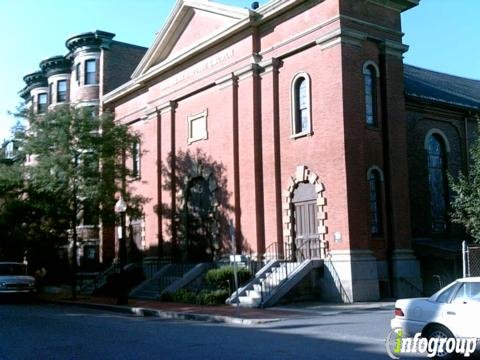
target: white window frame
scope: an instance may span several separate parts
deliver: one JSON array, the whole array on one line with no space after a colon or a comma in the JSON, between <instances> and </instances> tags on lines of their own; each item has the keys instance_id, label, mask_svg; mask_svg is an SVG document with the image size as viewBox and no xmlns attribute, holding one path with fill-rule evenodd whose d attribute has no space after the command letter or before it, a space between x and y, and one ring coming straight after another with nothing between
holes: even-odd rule
<instances>
[{"instance_id":1,"label":"white window frame","mask_svg":"<svg viewBox=\"0 0 480 360\"><path fill-rule=\"evenodd\" d=\"M378 66L373 60L367 60L363 65L362 71L363 77L363 91L364 95L363 99L364 109L364 113L365 123L367 127L372 128L379 128L379 106L378 97L379 87L378 80L380 77L380 71ZM365 76L369 71L370 68L373 68L374 72L374 77L371 81L375 81L374 88L375 86L375 92L372 96L372 99L374 108L373 123L369 123L366 115L366 111Z\"/></svg>"},{"instance_id":2,"label":"white window frame","mask_svg":"<svg viewBox=\"0 0 480 360\"><path fill-rule=\"evenodd\" d=\"M95 58L89 58L84 60L83 64L84 71L83 82L84 86L91 86L98 85L98 70L99 72L98 65L98 60ZM93 62L94 66L94 72L88 72L88 64ZM90 74L94 74L93 82L87 82L87 78Z\"/></svg>"},{"instance_id":3,"label":"white window frame","mask_svg":"<svg viewBox=\"0 0 480 360\"><path fill-rule=\"evenodd\" d=\"M139 140L134 143L134 147L132 150L132 168L133 178L136 179L140 179L141 177L141 144L140 140ZM133 173L135 169L135 163L137 166L136 173Z\"/></svg>"},{"instance_id":4,"label":"white window frame","mask_svg":"<svg viewBox=\"0 0 480 360\"><path fill-rule=\"evenodd\" d=\"M187 143L190 144L197 141L204 140L208 139L208 124L207 120L208 114L208 109L205 109L205 110L201 112L187 117L187 123L188 129L187 133L188 133ZM201 120L202 118L204 122L204 133L202 134L197 134L195 137L192 131L192 122Z\"/></svg>"},{"instance_id":5,"label":"white window frame","mask_svg":"<svg viewBox=\"0 0 480 360\"><path fill-rule=\"evenodd\" d=\"M311 99L311 79L308 73L304 72L299 72L293 77L291 84L291 95L290 93L291 101L291 138L296 138L305 136L313 134L312 127L312 122ZM301 78L305 78L307 89L307 104L308 112L307 110L308 120L308 125L306 130L301 132L296 131L297 102L296 85L297 81Z\"/></svg>"}]
</instances>

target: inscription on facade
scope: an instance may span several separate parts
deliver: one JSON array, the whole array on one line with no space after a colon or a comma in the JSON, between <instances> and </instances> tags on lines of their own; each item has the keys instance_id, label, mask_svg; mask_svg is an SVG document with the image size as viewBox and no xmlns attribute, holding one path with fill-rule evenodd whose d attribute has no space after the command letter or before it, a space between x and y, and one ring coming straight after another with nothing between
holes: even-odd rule
<instances>
[{"instance_id":1,"label":"inscription on facade","mask_svg":"<svg viewBox=\"0 0 480 360\"><path fill-rule=\"evenodd\" d=\"M214 68L230 59L234 57L234 49L228 49L198 63L194 66L187 69L169 78L162 82L162 89L166 89L171 87L185 80L189 79L193 77L197 77L208 70Z\"/></svg>"}]
</instances>

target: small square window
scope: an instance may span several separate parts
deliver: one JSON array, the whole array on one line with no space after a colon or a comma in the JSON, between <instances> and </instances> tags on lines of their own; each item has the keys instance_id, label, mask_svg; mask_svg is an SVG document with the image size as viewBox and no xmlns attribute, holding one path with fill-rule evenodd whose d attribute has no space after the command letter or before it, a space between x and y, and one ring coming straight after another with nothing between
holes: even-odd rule
<instances>
[{"instance_id":1,"label":"small square window","mask_svg":"<svg viewBox=\"0 0 480 360\"><path fill-rule=\"evenodd\" d=\"M205 110L198 114L192 115L188 117L188 141L187 139L188 144L196 141L208 139L207 124L207 115L209 111Z\"/></svg>"}]
</instances>

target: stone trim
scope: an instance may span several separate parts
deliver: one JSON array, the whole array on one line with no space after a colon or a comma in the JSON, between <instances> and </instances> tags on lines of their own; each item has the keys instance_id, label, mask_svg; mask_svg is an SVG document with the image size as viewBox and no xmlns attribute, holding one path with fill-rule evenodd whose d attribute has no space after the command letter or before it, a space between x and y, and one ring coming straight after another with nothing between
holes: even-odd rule
<instances>
[{"instance_id":1,"label":"stone trim","mask_svg":"<svg viewBox=\"0 0 480 360\"><path fill-rule=\"evenodd\" d=\"M326 240L327 228L325 225L326 213L326 199L324 195L325 186L320 181L318 176L305 165L301 165L296 168L295 174L289 179L289 184L286 191L283 194L283 208L284 244L291 244L294 238L293 217L293 207L292 202L294 191L299 183L306 182L315 185L315 190L317 194L317 206L318 232L321 243L321 247L320 252L321 258L325 258L327 249L328 248Z\"/></svg>"},{"instance_id":2,"label":"stone trim","mask_svg":"<svg viewBox=\"0 0 480 360\"><path fill-rule=\"evenodd\" d=\"M398 12L402 12L411 8L417 5L418 5L420 0L366 0L369 2L373 3L377 5L382 6L387 8Z\"/></svg>"},{"instance_id":3,"label":"stone trim","mask_svg":"<svg viewBox=\"0 0 480 360\"><path fill-rule=\"evenodd\" d=\"M380 48L383 54L394 56L399 58L403 58L403 53L407 52L409 48L409 46L404 44L400 42L390 40L386 40L380 44Z\"/></svg>"},{"instance_id":4,"label":"stone trim","mask_svg":"<svg viewBox=\"0 0 480 360\"><path fill-rule=\"evenodd\" d=\"M384 177L383 170L379 167L375 165L372 165L367 171L367 181L369 180L371 172L373 171L377 171L380 177L381 182L384 182Z\"/></svg>"},{"instance_id":5,"label":"stone trim","mask_svg":"<svg viewBox=\"0 0 480 360\"><path fill-rule=\"evenodd\" d=\"M201 112L196 114L189 115L187 118L187 144L191 144L194 142L208 139L208 109L206 109ZM203 119L204 131L202 134L194 134L192 124L195 121L202 121Z\"/></svg>"},{"instance_id":6,"label":"stone trim","mask_svg":"<svg viewBox=\"0 0 480 360\"><path fill-rule=\"evenodd\" d=\"M157 107L157 111L159 111L161 115L165 114L166 113L172 112L176 109L177 105L177 102L175 101L167 101L167 102Z\"/></svg>"},{"instance_id":7,"label":"stone trim","mask_svg":"<svg viewBox=\"0 0 480 360\"><path fill-rule=\"evenodd\" d=\"M450 145L448 139L448 138L442 130L435 128L431 128L427 133L424 140L424 149L428 151L428 142L429 138L433 135L437 135L441 137L444 143L446 152L449 153L450 151Z\"/></svg>"},{"instance_id":8,"label":"stone trim","mask_svg":"<svg viewBox=\"0 0 480 360\"><path fill-rule=\"evenodd\" d=\"M379 78L380 76L380 71L378 66L374 61L370 60L367 60L363 65L362 73L365 75L366 73L367 75L367 70L369 66L372 66L374 68L376 77Z\"/></svg>"},{"instance_id":9,"label":"stone trim","mask_svg":"<svg viewBox=\"0 0 480 360\"><path fill-rule=\"evenodd\" d=\"M234 76L238 78L238 82L239 81L255 76L262 72L263 68L257 63L251 63L246 66L234 72Z\"/></svg>"},{"instance_id":10,"label":"stone trim","mask_svg":"<svg viewBox=\"0 0 480 360\"><path fill-rule=\"evenodd\" d=\"M347 28L340 28L332 31L322 36L316 40L317 45L320 45L321 49L324 50L333 46L337 45L341 43L361 47L363 41L367 39L367 34L359 31Z\"/></svg>"},{"instance_id":11,"label":"stone trim","mask_svg":"<svg viewBox=\"0 0 480 360\"><path fill-rule=\"evenodd\" d=\"M290 92L291 108L291 134L290 138L294 139L300 137L313 134L311 101L312 97L311 84L311 79L310 75L306 72L302 71L297 73L293 78L291 82ZM300 105L297 102L296 83L303 78L306 82L307 90L308 124L308 129L302 132L297 132L296 125L297 115L297 107Z\"/></svg>"},{"instance_id":12,"label":"stone trim","mask_svg":"<svg viewBox=\"0 0 480 360\"><path fill-rule=\"evenodd\" d=\"M157 35L153 43L132 74L132 78L137 78L152 72L151 69L156 69L160 68L174 44L173 39L179 31L183 31L182 26L185 26L185 19L192 15L194 9L202 10L224 16L233 20L233 24L221 30L216 32L211 37L200 39L187 49L176 56L174 60L180 59L184 57L190 57L199 50L211 46L221 39L227 38L241 29L253 22L250 16L250 11L245 9L206 1L191 1L182 0L177 2L174 8L165 22L163 27ZM161 60L157 66L153 64ZM157 72L153 70L153 73Z\"/></svg>"},{"instance_id":13,"label":"stone trim","mask_svg":"<svg viewBox=\"0 0 480 360\"><path fill-rule=\"evenodd\" d=\"M229 74L220 78L215 81L215 85L219 88L217 89L222 89L230 87L234 85L234 83L239 79L232 73Z\"/></svg>"}]
</instances>

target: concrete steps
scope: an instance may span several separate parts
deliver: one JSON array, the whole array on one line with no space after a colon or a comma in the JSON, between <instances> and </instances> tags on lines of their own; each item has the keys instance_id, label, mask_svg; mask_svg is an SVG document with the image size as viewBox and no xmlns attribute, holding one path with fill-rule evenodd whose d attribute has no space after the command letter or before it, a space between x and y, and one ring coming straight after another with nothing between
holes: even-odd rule
<instances>
[{"instance_id":1,"label":"concrete steps","mask_svg":"<svg viewBox=\"0 0 480 360\"><path fill-rule=\"evenodd\" d=\"M237 299L236 293L232 294L228 300L227 298L227 303L234 305L238 304L243 307L261 307L272 306L277 302L305 277L312 269L323 266L323 260L306 260L302 262L285 262L277 260L273 260L268 263L256 274L254 279L245 286L239 290Z\"/></svg>"},{"instance_id":2,"label":"concrete steps","mask_svg":"<svg viewBox=\"0 0 480 360\"><path fill-rule=\"evenodd\" d=\"M167 292L172 293L188 284L203 274L210 266L210 264L204 263L198 264L168 264L162 267L152 278L145 281L131 291L129 295L129 298L149 300L158 300L163 292Z\"/></svg>"}]
</instances>

